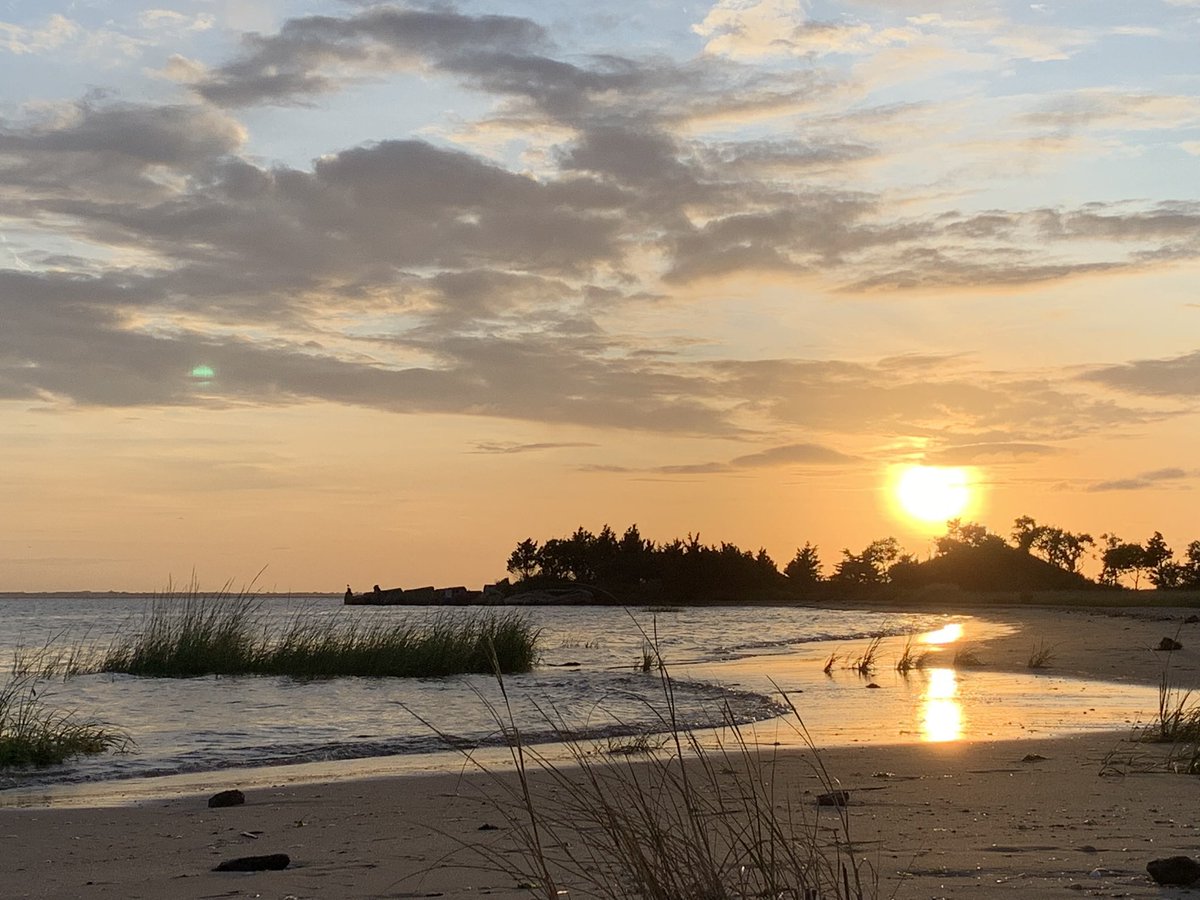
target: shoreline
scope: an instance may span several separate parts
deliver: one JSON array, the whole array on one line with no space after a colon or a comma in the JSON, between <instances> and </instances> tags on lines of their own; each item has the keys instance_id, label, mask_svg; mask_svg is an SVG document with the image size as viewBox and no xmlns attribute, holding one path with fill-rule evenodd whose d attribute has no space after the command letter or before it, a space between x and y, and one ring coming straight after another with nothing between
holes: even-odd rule
<instances>
[{"instance_id":1,"label":"shoreline","mask_svg":"<svg viewBox=\"0 0 1200 900\"><path fill-rule=\"evenodd\" d=\"M374 777L247 788L246 806L209 810L202 795L188 794L123 807L0 809L0 827L10 862L7 897L136 897L235 895L314 897L473 897L485 892L499 900L531 897L508 875L480 870L460 846L508 838L504 820L479 795L489 777L466 773ZM1193 811L1200 806L1200 777L1143 773L1140 763L1161 756L1161 747L1133 742L1127 730L1093 732L1072 737L993 740L983 736L953 741L820 748L821 761L855 798L847 809L857 843L879 870L886 895L898 884L900 897L998 897L1019 888L1029 896L1052 896L1071 886L1087 895L1164 897L1144 874L1147 860L1177 854L1200 855L1200 834ZM1171 656L1172 670L1181 687L1200 687L1200 624L1182 624L1190 611L1162 609L1006 608L968 611L975 619L1021 626L977 645L989 671L1023 671L1035 639L1056 647L1048 674L1097 678L1143 686L1158 684L1165 656L1151 648L1164 636L1178 635L1185 648ZM285 871L246 875L210 872L218 861L235 855L288 852L294 863ZM813 789L811 761L801 749L770 750L779 756L778 777L800 798ZM238 785L239 771L212 773L224 788ZM1101 776L1106 759L1110 769L1127 775Z\"/></svg>"}]
</instances>

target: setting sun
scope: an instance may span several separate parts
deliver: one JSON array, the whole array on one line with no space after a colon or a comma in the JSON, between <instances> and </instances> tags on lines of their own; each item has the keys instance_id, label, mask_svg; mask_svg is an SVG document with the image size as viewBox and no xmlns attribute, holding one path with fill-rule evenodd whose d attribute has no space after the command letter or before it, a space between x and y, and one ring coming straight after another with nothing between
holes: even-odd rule
<instances>
[{"instance_id":1,"label":"setting sun","mask_svg":"<svg viewBox=\"0 0 1200 900\"><path fill-rule=\"evenodd\" d=\"M966 508L971 499L971 484L967 469L952 467L938 467L914 465L901 471L893 489L895 498L903 512L912 518L925 522L942 522L960 515Z\"/></svg>"}]
</instances>

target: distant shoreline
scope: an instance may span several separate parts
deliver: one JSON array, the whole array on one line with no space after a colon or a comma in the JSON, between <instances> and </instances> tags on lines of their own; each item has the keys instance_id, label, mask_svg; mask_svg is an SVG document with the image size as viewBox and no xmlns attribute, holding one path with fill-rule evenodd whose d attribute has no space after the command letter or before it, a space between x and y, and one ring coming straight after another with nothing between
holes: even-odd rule
<instances>
[{"instance_id":1,"label":"distant shoreline","mask_svg":"<svg viewBox=\"0 0 1200 900\"><path fill-rule=\"evenodd\" d=\"M973 609L1001 607L1061 607L1200 608L1200 591L1185 589L1169 590L1098 588L1066 590L1008 590L986 591L963 589L950 585L933 585L922 588L901 588L885 585L866 589L858 586L838 591L820 590L794 595L782 595L776 592L749 592L744 597L698 598L689 601L656 599L647 595L632 596L597 605L696 607L729 606L804 606L820 608L909 608L914 610ZM19 599L157 599L172 596L171 591L0 591L0 600ZM252 596L269 599L316 598L344 598L344 592L314 591L254 592ZM486 605L521 607L529 604L519 602L493 602Z\"/></svg>"},{"instance_id":2,"label":"distant shoreline","mask_svg":"<svg viewBox=\"0 0 1200 900\"><path fill-rule=\"evenodd\" d=\"M171 591L152 591L148 592L128 591L0 591L0 599L153 599L171 596ZM254 592L254 597L271 598L319 597L326 598L342 597L342 592L314 592L292 591L290 592Z\"/></svg>"}]
</instances>

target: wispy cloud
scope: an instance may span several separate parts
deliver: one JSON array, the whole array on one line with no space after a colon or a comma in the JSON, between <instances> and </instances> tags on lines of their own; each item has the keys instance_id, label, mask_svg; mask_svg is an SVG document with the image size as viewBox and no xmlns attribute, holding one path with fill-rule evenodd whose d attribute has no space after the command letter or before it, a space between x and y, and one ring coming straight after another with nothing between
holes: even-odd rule
<instances>
[{"instance_id":1,"label":"wispy cloud","mask_svg":"<svg viewBox=\"0 0 1200 900\"><path fill-rule=\"evenodd\" d=\"M589 442L540 442L530 443L508 442L476 442L472 452L478 453L504 455L531 453L562 449L592 448L599 445Z\"/></svg>"},{"instance_id":2,"label":"wispy cloud","mask_svg":"<svg viewBox=\"0 0 1200 900\"><path fill-rule=\"evenodd\" d=\"M1099 482L1090 485L1085 489L1090 492L1133 491L1152 489L1173 485L1178 487L1184 482L1194 479L1199 473L1191 473L1181 468L1166 468L1158 470L1145 472L1133 477Z\"/></svg>"}]
</instances>

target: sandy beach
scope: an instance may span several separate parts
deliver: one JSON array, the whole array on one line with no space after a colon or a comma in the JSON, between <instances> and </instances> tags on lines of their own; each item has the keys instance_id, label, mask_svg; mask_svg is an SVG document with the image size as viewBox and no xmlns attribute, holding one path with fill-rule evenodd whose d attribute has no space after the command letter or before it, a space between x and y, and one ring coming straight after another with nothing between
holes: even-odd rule
<instances>
[{"instance_id":1,"label":"sandy beach","mask_svg":"<svg viewBox=\"0 0 1200 900\"><path fill-rule=\"evenodd\" d=\"M509 837L504 817L484 796L488 779L476 773L346 779L292 784L285 770L278 770L275 783L246 784L237 770L212 777L224 787L245 787L245 805L209 810L205 794L186 793L115 807L49 807L0 810L0 842L6 862L2 896L52 898L272 897L303 898L530 897L512 875L487 869L467 847L486 841L502 848ZM880 896L916 898L1053 897L1057 896L1156 897L1187 896L1187 890L1156 887L1145 874L1147 860L1180 854L1200 857L1200 777L1166 773L1159 765L1166 749L1133 741L1128 727L1067 737L989 740L984 728L953 741L825 747L820 751L825 767L852 796L848 811L854 840L881 880ZM1184 649L1171 655L1172 676L1180 686L1200 688L1200 624L1184 622L1193 611L1164 609L1118 610L1000 608L971 611L977 619L1018 626L986 642L972 643L970 631L963 637L990 670L1024 672L1035 642L1054 648L1047 675L1077 675L1148 685L1158 684L1166 655L1153 649L1163 637L1177 637ZM777 782L816 812L811 761L801 750L786 749L776 769ZM286 870L245 874L210 871L225 858L283 852L292 858Z\"/></svg>"}]
</instances>

